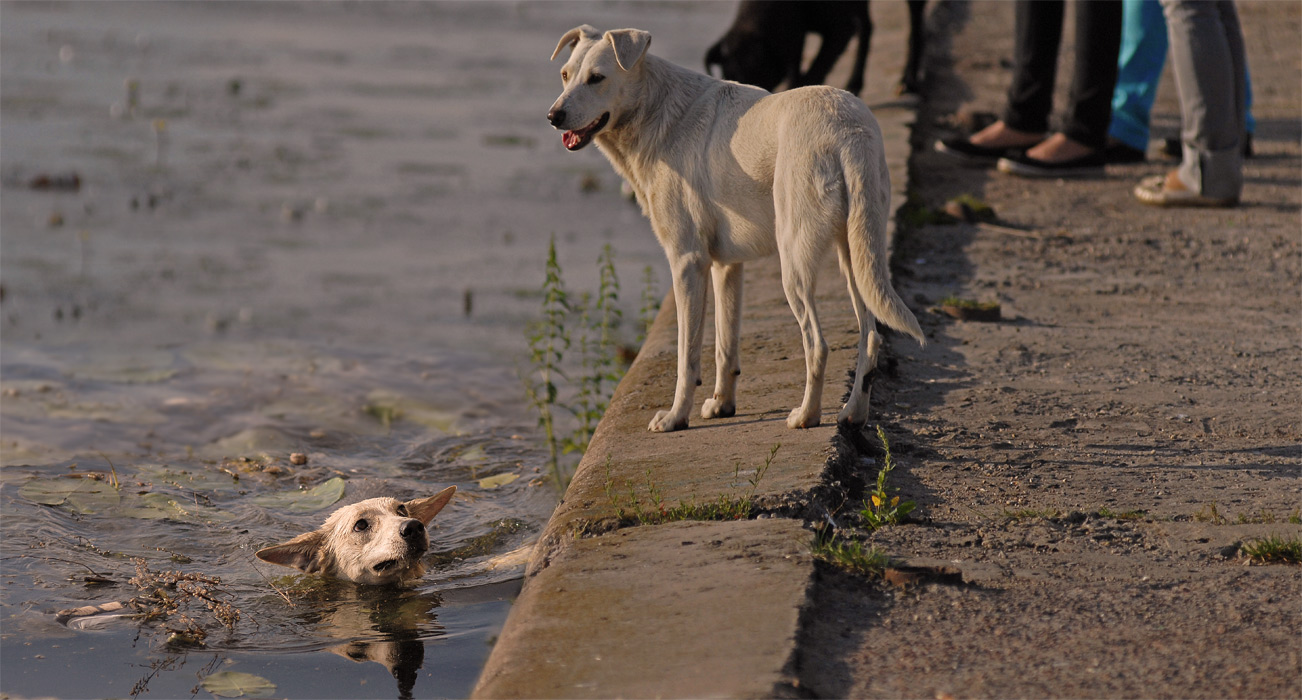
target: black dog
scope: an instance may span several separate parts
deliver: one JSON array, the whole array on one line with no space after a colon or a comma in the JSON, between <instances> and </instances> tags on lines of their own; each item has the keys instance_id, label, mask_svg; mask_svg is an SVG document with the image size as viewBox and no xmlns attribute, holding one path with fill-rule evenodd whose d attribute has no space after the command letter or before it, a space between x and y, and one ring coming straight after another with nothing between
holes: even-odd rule
<instances>
[{"instance_id":1,"label":"black dog","mask_svg":"<svg viewBox=\"0 0 1302 700\"><path fill-rule=\"evenodd\" d=\"M742 0L733 24L721 39L708 50L705 59L707 73L719 65L725 78L771 90L786 78L789 88L822 83L854 34L858 33L858 43L852 73L846 90L857 95L863 88L865 67L873 28L867 1L811 0ZM918 92L920 83L918 75L925 41L924 18L925 0L908 0L910 18L909 55L898 89L901 94ZM819 52L807 71L801 74L801 61L806 33L821 35Z\"/></svg>"}]
</instances>

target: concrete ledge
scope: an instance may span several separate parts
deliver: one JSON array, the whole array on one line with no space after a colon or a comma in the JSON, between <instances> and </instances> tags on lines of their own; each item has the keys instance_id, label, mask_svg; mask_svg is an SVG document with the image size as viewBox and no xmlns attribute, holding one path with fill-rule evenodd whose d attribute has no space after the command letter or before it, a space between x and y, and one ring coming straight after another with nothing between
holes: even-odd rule
<instances>
[{"instance_id":1,"label":"concrete ledge","mask_svg":"<svg viewBox=\"0 0 1302 700\"><path fill-rule=\"evenodd\" d=\"M514 615L498 642L498 650L527 648L547 653L494 653L474 694L481 697L764 697L785 680L810 579L809 534L797 522L779 519L732 522L680 522L621 530L605 536L578 540L558 553L550 566L529 581L516 604L516 610L529 610L528 615Z\"/></svg>"}]
</instances>

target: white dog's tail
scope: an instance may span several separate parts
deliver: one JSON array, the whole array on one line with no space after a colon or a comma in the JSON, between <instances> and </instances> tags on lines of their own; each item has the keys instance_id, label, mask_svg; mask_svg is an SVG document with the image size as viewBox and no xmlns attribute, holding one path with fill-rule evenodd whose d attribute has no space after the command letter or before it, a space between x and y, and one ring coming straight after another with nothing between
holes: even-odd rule
<instances>
[{"instance_id":1,"label":"white dog's tail","mask_svg":"<svg viewBox=\"0 0 1302 700\"><path fill-rule=\"evenodd\" d=\"M877 318L893 329L909 335L925 346L926 340L915 316L895 291L891 283L887 246L887 222L890 204L889 173L882 154L863 149L848 148L843 154L843 170L848 201L847 232L851 263L856 284L868 307ZM880 131L876 135L880 143Z\"/></svg>"}]
</instances>

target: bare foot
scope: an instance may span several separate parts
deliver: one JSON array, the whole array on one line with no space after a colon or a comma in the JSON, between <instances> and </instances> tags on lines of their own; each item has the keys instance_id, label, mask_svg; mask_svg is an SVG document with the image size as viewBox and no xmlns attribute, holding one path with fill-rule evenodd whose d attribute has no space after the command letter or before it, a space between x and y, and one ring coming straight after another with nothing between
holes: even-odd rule
<instances>
[{"instance_id":1,"label":"bare foot","mask_svg":"<svg viewBox=\"0 0 1302 700\"><path fill-rule=\"evenodd\" d=\"M1060 133L1056 133L1026 151L1027 156L1043 162L1052 163L1065 162L1093 154L1097 150L1070 138Z\"/></svg>"},{"instance_id":2,"label":"bare foot","mask_svg":"<svg viewBox=\"0 0 1302 700\"><path fill-rule=\"evenodd\" d=\"M1043 140L1043 134L1039 133L1021 131L1008 126L1001 120L990 125L973 135L968 141L974 145L989 148L1017 148L1033 146Z\"/></svg>"}]
</instances>

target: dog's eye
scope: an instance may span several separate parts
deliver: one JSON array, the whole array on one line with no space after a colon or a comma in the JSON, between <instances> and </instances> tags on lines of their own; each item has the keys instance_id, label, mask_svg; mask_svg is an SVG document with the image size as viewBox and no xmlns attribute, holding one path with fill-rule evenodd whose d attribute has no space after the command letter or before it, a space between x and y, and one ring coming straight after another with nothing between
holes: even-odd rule
<instances>
[{"instance_id":1,"label":"dog's eye","mask_svg":"<svg viewBox=\"0 0 1302 700\"><path fill-rule=\"evenodd\" d=\"M361 532L365 531L369 529L369 525L368 521L364 519L359 519L355 524L353 530L356 532Z\"/></svg>"},{"instance_id":2,"label":"dog's eye","mask_svg":"<svg viewBox=\"0 0 1302 700\"><path fill-rule=\"evenodd\" d=\"M397 505L396 514L400 516L407 517L408 515L408 511L404 504Z\"/></svg>"},{"instance_id":3,"label":"dog's eye","mask_svg":"<svg viewBox=\"0 0 1302 700\"><path fill-rule=\"evenodd\" d=\"M587 79L587 84L591 85L601 83L605 78L605 76L598 74L593 74Z\"/></svg>"},{"instance_id":4,"label":"dog's eye","mask_svg":"<svg viewBox=\"0 0 1302 700\"><path fill-rule=\"evenodd\" d=\"M561 77L563 82L568 82L569 76L569 75L568 71L564 70L561 73Z\"/></svg>"}]
</instances>

